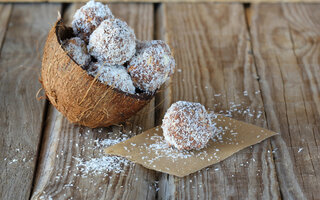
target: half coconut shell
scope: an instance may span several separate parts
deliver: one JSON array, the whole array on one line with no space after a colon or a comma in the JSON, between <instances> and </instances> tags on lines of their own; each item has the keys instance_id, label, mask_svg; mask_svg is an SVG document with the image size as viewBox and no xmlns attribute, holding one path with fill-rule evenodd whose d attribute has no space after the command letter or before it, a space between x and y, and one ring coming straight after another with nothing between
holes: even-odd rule
<instances>
[{"instance_id":1,"label":"half coconut shell","mask_svg":"<svg viewBox=\"0 0 320 200\"><path fill-rule=\"evenodd\" d=\"M91 76L77 64L74 60L70 58L61 46L61 42L66 39L73 37L73 33L71 28L64 25L60 18L55 24L50 31L45 45L42 63L41 78L41 82L47 96L50 101L70 122L79 124L93 128L98 127L104 127L124 121L136 113L146 105L152 99L154 95L149 95L144 93L140 94L129 94L106 85Z\"/></svg>"}]
</instances>

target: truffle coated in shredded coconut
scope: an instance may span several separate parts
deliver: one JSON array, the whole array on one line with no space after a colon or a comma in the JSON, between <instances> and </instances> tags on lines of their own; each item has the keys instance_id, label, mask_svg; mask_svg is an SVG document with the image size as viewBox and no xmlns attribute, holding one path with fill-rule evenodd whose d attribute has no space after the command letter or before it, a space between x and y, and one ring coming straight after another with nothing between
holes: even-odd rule
<instances>
[{"instance_id":1,"label":"truffle coated in shredded coconut","mask_svg":"<svg viewBox=\"0 0 320 200\"><path fill-rule=\"evenodd\" d=\"M79 65L83 68L89 64L91 59L91 58L87 51L86 45L83 40L82 40L78 37L73 37L73 38L65 40L62 44L65 50L72 59Z\"/></svg>"},{"instance_id":2,"label":"truffle coated in shredded coconut","mask_svg":"<svg viewBox=\"0 0 320 200\"><path fill-rule=\"evenodd\" d=\"M89 41L88 50L91 55L95 57L99 61L111 65L121 65L128 61L135 54L136 38L134 32L125 22L118 19L105 19L99 26L91 35Z\"/></svg>"},{"instance_id":3,"label":"truffle coated in shredded coconut","mask_svg":"<svg viewBox=\"0 0 320 200\"><path fill-rule=\"evenodd\" d=\"M98 76L98 80L110 86L118 89L124 92L130 93L131 94L135 94L135 88L133 84L130 76L127 71L127 70L124 66L116 65L113 66L109 65L96 63L92 63L89 68L88 71L89 74L95 77Z\"/></svg>"},{"instance_id":4,"label":"truffle coated in shredded coconut","mask_svg":"<svg viewBox=\"0 0 320 200\"><path fill-rule=\"evenodd\" d=\"M92 0L88 2L88 3L77 10L73 18L72 25L74 33L77 35L87 43L88 43L89 39L89 37L94 30L99 26L101 22L108 18L113 18L113 16L110 10L107 5L103 5L102 3Z\"/></svg>"},{"instance_id":5,"label":"truffle coated in shredded coconut","mask_svg":"<svg viewBox=\"0 0 320 200\"><path fill-rule=\"evenodd\" d=\"M164 42L160 40L155 40L151 41L137 42L136 55L130 60L129 65L128 71L131 76L135 86L148 93L153 93L157 89L173 74L175 66L175 60L171 54L169 46Z\"/></svg>"},{"instance_id":6,"label":"truffle coated in shredded coconut","mask_svg":"<svg viewBox=\"0 0 320 200\"><path fill-rule=\"evenodd\" d=\"M188 102L184 101L179 101L171 105L171 106L167 111L164 117L162 127L164 136L166 141L171 145L180 150L186 150L197 149L203 149L215 132L214 126L211 122L211 119L204 106L199 103Z\"/></svg>"}]
</instances>

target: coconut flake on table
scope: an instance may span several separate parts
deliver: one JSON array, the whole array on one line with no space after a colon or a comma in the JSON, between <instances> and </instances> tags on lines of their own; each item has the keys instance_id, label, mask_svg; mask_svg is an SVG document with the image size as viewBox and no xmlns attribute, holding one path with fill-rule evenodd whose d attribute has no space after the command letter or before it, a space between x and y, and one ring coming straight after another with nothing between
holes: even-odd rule
<instances>
[{"instance_id":1,"label":"coconut flake on table","mask_svg":"<svg viewBox=\"0 0 320 200\"><path fill-rule=\"evenodd\" d=\"M89 37L94 30L99 26L101 22L108 18L114 18L114 17L107 5L103 5L102 3L91 0L86 4L76 11L75 15L73 17L72 25L74 33L84 40L88 43L89 39Z\"/></svg>"},{"instance_id":2,"label":"coconut flake on table","mask_svg":"<svg viewBox=\"0 0 320 200\"><path fill-rule=\"evenodd\" d=\"M78 37L73 37L73 38L63 41L62 45L70 57L79 65L83 68L89 64L91 59L90 55L88 54L85 42Z\"/></svg>"},{"instance_id":3,"label":"coconut flake on table","mask_svg":"<svg viewBox=\"0 0 320 200\"><path fill-rule=\"evenodd\" d=\"M112 66L106 64L94 63L93 63L89 66L88 73L93 76L98 78L97 79L103 83L107 84L107 85L118 89L124 92L130 93L131 94L135 94L135 89L136 89L133 84L132 80L125 67L120 65L116 65Z\"/></svg>"},{"instance_id":4,"label":"coconut flake on table","mask_svg":"<svg viewBox=\"0 0 320 200\"><path fill-rule=\"evenodd\" d=\"M93 56L100 62L112 65L121 65L130 60L136 51L136 38L133 30L127 24L127 23L119 19L115 19L107 19L102 22L90 36L88 48L89 53Z\"/></svg>"},{"instance_id":5,"label":"coconut flake on table","mask_svg":"<svg viewBox=\"0 0 320 200\"><path fill-rule=\"evenodd\" d=\"M168 80L169 76L173 74L175 66L175 61L171 53L169 46L164 42L160 40L154 40L152 41L137 41L137 45L136 54L130 61L128 70L131 76L136 87L140 88L140 89L149 93L152 93L159 88L164 82Z\"/></svg>"},{"instance_id":6,"label":"coconut flake on table","mask_svg":"<svg viewBox=\"0 0 320 200\"><path fill-rule=\"evenodd\" d=\"M76 165L79 170L83 173L82 176L85 177L89 174L102 174L107 175L108 172L120 173L123 172L124 167L130 164L130 161L122 157L116 156L114 156L104 155L103 149L109 146L111 146L120 142L122 142L128 139L127 137L123 137L123 138L112 139L96 140L94 141L95 145L93 149L95 150L95 149L99 150L99 152L98 157L92 157L80 158L74 157L74 159L79 162Z\"/></svg>"},{"instance_id":7,"label":"coconut flake on table","mask_svg":"<svg viewBox=\"0 0 320 200\"><path fill-rule=\"evenodd\" d=\"M216 113L222 114L228 117L233 117L238 116L254 118L256 120L257 120L263 116L263 110L261 106L260 108L261 110L254 110L251 105L247 106L246 107L245 102L239 103L231 102L227 102L229 106L229 109L216 110ZM218 108L222 107L222 104L220 103L216 104L214 104L213 108Z\"/></svg>"},{"instance_id":8,"label":"coconut flake on table","mask_svg":"<svg viewBox=\"0 0 320 200\"><path fill-rule=\"evenodd\" d=\"M93 158L87 161L81 159L77 160L80 162L77 165L77 167L82 167L81 173L82 172L88 174L94 172L92 173L100 174L108 172L120 173L123 172L123 167L127 165L129 165L129 161L121 157L115 156L102 156L104 157L97 158Z\"/></svg>"}]
</instances>

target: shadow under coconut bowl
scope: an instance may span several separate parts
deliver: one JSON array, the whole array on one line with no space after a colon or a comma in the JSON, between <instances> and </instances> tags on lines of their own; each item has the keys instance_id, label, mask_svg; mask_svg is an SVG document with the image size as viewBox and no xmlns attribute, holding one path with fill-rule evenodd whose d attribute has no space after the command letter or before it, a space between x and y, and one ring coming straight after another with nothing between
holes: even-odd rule
<instances>
[{"instance_id":1,"label":"shadow under coconut bowl","mask_svg":"<svg viewBox=\"0 0 320 200\"><path fill-rule=\"evenodd\" d=\"M105 127L122 122L134 115L146 105L155 95L155 93L151 94L142 93L138 94L131 94L123 92L115 88L105 85L90 75L73 60L62 47L61 42L66 39L73 37L73 32L71 27L66 27L60 18L55 24L50 31L44 48L44 52L42 61L41 78L41 82L47 97L50 101L70 122L79 124L93 128L100 127Z\"/></svg>"}]
</instances>

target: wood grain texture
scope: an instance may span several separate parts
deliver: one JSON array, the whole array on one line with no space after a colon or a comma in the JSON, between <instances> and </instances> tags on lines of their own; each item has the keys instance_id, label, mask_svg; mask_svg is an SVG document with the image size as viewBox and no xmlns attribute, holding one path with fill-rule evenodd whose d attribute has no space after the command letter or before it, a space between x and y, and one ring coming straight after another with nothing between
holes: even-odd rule
<instances>
[{"instance_id":1,"label":"wood grain texture","mask_svg":"<svg viewBox=\"0 0 320 200\"><path fill-rule=\"evenodd\" d=\"M50 106L43 142L44 141L40 159L39 170L37 174L35 188L32 199L46 199L50 197L54 199L154 199L156 194L154 185L155 183L155 172L146 169L138 165L131 164L125 168L124 172L120 173L103 173L99 174L95 173L89 174L85 177L77 165L77 159L89 160L101 156L101 151L104 148L96 148L96 141L108 138L116 138L123 134L132 135L139 133L154 126L154 99L148 106L124 124L101 129L91 129L71 124L58 112ZM125 20L135 31L137 38L141 39L150 40L153 36L153 4L112 4L110 7L115 16ZM67 11L64 17L66 21L71 21L75 10L79 8L82 4L73 4Z\"/></svg>"},{"instance_id":2,"label":"wood grain texture","mask_svg":"<svg viewBox=\"0 0 320 200\"><path fill-rule=\"evenodd\" d=\"M60 8L60 4L34 4L24 5L21 4L13 6L8 28L1 52L0 63L0 128L1 132L0 147L0 199L28 199L30 195L32 184L38 153L38 148L41 136L41 132L43 116L45 105L45 101L39 102L36 98L36 94L40 87L38 80L39 76L40 62L40 54L46 38L47 30L56 17L57 12ZM2 19L6 19L10 13L11 6L7 5L2 5L0 15ZM4 28L6 24L5 20L0 26Z\"/></svg>"},{"instance_id":3,"label":"wood grain texture","mask_svg":"<svg viewBox=\"0 0 320 200\"><path fill-rule=\"evenodd\" d=\"M266 123L256 70L254 65L246 23L244 9L242 4L202 4L164 4L163 11L163 28L159 28L159 32L165 32L162 36L174 51L174 56L176 60L176 71L169 86L163 90L164 95L158 95L156 102L164 102L158 112L157 117L161 118L170 104L179 100L199 102L218 113L232 114L233 118L251 123L259 126L266 127ZM177 178L170 175L163 174L160 178L159 184L160 188L158 195L159 199L279 199L280 195L269 139L259 144L241 151L224 161L183 178Z\"/></svg>"},{"instance_id":4,"label":"wood grain texture","mask_svg":"<svg viewBox=\"0 0 320 200\"><path fill-rule=\"evenodd\" d=\"M320 61L320 12L319 14L320 5L316 4L278 4L274 5L266 4L254 5L252 9L251 26L251 32L253 45L253 49L257 66L268 123L269 128L282 134L274 138L272 142L278 178L280 186L283 199L319 199L320 179L320 160L319 155L320 129L320 67L319 69Z\"/></svg>"},{"instance_id":5,"label":"wood grain texture","mask_svg":"<svg viewBox=\"0 0 320 200\"><path fill-rule=\"evenodd\" d=\"M7 27L9 20L9 18L11 14L12 9L12 5L10 4L0 4L0 52L1 50L1 49L5 35L6 31L7 31Z\"/></svg>"}]
</instances>

